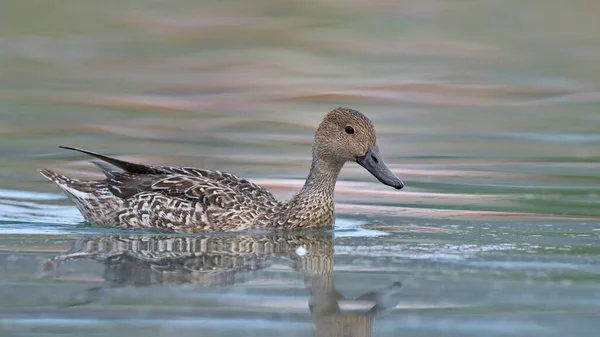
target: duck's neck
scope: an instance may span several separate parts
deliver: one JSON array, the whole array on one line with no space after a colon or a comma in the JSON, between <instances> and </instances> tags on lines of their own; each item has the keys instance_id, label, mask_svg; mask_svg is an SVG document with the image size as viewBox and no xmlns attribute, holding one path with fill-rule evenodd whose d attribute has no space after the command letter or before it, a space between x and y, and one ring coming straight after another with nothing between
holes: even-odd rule
<instances>
[{"instance_id":1,"label":"duck's neck","mask_svg":"<svg viewBox=\"0 0 600 337\"><path fill-rule=\"evenodd\" d=\"M290 229L301 228L313 228L333 225L334 219L334 192L336 181L343 165L343 163L330 162L314 157L310 172L302 189L290 200L282 205L277 221L276 226Z\"/></svg>"},{"instance_id":2,"label":"duck's neck","mask_svg":"<svg viewBox=\"0 0 600 337\"><path fill-rule=\"evenodd\" d=\"M303 187L297 195L303 197L319 195L320 196L333 201L335 185L340 172L343 166L344 162L334 162L326 161L317 157L314 157L309 174Z\"/></svg>"}]
</instances>

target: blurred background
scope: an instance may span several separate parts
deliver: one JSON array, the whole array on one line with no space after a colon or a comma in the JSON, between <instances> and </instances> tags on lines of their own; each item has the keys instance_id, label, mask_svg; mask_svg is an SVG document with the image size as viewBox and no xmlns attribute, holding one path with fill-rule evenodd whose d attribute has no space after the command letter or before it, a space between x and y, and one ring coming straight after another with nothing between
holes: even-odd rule
<instances>
[{"instance_id":1,"label":"blurred background","mask_svg":"<svg viewBox=\"0 0 600 337\"><path fill-rule=\"evenodd\" d=\"M38 166L98 172L82 156L56 147L65 144L154 164L187 165L225 170L266 183L284 198L300 186L309 168L313 133L325 113L340 105L362 110L375 122L383 155L408 186L400 193L393 193L356 165L348 164L340 179L365 183L368 188L386 193L380 198L386 203L432 209L490 210L563 215L600 215L598 192L600 172L599 100L600 68L596 65L600 51L599 5L593 1L385 1L286 0L282 1L63 1L50 5L43 1L25 0L5 3L0 14L0 154L3 159L0 175L4 190L58 191L37 173ZM344 183L340 183L340 201L354 193L344 193ZM488 195L474 199L467 195Z\"/></svg>"},{"instance_id":2,"label":"blurred background","mask_svg":"<svg viewBox=\"0 0 600 337\"><path fill-rule=\"evenodd\" d=\"M353 229L336 233L335 250L338 283L358 294L401 281L403 298L391 317L374 328L380 335L398 336L400 330L422 336L592 335L598 331L600 300L600 103L600 1L529 0L525 1L357 0L203 1L181 0L21 0L3 2L0 11L0 260L0 335L12 336L87 335L198 336L199 327L205 336L285 334L308 336L312 328L307 313L307 297L302 278L279 265L256 275L252 282L218 291L164 286L157 291L127 288L128 297L99 305L56 310L55 303L66 303L72 291L100 284L109 276L98 263L67 264L61 275L41 281L39 264L67 251L76 251L78 235L105 233L109 242L115 232L80 224L82 217L56 186L37 173L40 166L81 178L100 178L99 170L88 162L88 157L56 147L69 145L148 164L190 166L227 171L259 183L285 199L301 187L310 167L313 133L325 114L340 105L360 110L375 122L381 154L407 187L399 192L383 185L358 165L350 163L343 169L336 190L336 226ZM333 268L333 248L328 246L328 260ZM123 318L136 317L122 331ZM287 314L295 324L277 322Z\"/></svg>"},{"instance_id":3,"label":"blurred background","mask_svg":"<svg viewBox=\"0 0 600 337\"><path fill-rule=\"evenodd\" d=\"M600 8L595 1L385 1L286 0L282 1L63 1L51 4L42 1L26 0L5 3L0 14L0 154L3 159L0 182L5 190L58 191L37 173L38 166L96 172L84 157L56 147L65 144L154 164L187 165L225 170L266 183L284 198L300 187L310 165L312 135L324 114L338 106L348 106L364 112L375 122L383 155L408 186L400 193L393 193L356 165L347 165L341 176L342 181L364 182L369 189L385 192L383 202L432 209L465 209L577 215L600 215L598 194L600 147L599 83L600 25L596 14ZM344 193L344 183L339 184L340 202L354 193ZM473 199L467 195L488 195Z\"/></svg>"}]
</instances>

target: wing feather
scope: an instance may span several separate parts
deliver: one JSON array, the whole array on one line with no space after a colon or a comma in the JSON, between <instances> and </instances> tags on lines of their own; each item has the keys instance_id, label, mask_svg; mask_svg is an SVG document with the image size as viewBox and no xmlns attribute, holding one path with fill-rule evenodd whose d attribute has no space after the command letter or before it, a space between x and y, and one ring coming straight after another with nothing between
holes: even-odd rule
<instances>
[{"instance_id":1,"label":"wing feather","mask_svg":"<svg viewBox=\"0 0 600 337\"><path fill-rule=\"evenodd\" d=\"M254 199L264 201L276 201L273 195L267 190L262 187L247 180L229 173L214 170L210 170L187 167L171 167L162 166L154 168L168 174L205 178L207 182L213 182L216 184L230 187Z\"/></svg>"}]
</instances>

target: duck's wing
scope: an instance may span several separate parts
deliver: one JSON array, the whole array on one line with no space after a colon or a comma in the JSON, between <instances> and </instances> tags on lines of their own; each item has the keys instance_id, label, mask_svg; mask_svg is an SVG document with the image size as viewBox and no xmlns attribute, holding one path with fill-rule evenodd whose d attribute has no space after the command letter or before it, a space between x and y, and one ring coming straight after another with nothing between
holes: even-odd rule
<instances>
[{"instance_id":1,"label":"duck's wing","mask_svg":"<svg viewBox=\"0 0 600 337\"><path fill-rule=\"evenodd\" d=\"M187 167L171 167L161 166L157 168L166 173L169 174L200 178L206 181L222 185L227 186L256 200L271 201L276 201L273 195L269 191L258 185L247 180L229 173L214 170L210 170Z\"/></svg>"},{"instance_id":2,"label":"duck's wing","mask_svg":"<svg viewBox=\"0 0 600 337\"><path fill-rule=\"evenodd\" d=\"M222 204L227 207L223 201L238 202L244 199L246 203L254 201L273 205L276 201L272 194L265 189L247 180L228 173L212 170L205 170L187 167L152 166L128 162L89 151L77 148L65 146L59 147L72 150L90 155L100 160L92 162L100 167L107 178L105 182L112 193L117 196L125 199L143 192L154 192L169 196L182 198L197 201L208 202L212 205L212 200L218 205Z\"/></svg>"},{"instance_id":3,"label":"duck's wing","mask_svg":"<svg viewBox=\"0 0 600 337\"><path fill-rule=\"evenodd\" d=\"M196 176L190 176L171 174L147 175L142 175L123 173L112 176L107 182L109 190L114 194L125 199L129 198L141 193L157 193L165 196L178 198L186 200L199 202L208 207L212 206L227 209L231 209L235 207L251 207L257 204L270 205L277 203L273 200L258 199L253 197L253 191L251 187L241 183L230 185L217 180Z\"/></svg>"}]
</instances>

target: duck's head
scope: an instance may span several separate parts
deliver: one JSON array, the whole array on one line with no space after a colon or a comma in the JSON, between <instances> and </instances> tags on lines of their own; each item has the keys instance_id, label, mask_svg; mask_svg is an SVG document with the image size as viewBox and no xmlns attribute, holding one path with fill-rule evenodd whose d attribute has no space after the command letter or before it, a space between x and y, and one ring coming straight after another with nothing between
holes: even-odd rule
<instances>
[{"instance_id":1,"label":"duck's head","mask_svg":"<svg viewBox=\"0 0 600 337\"><path fill-rule=\"evenodd\" d=\"M379 151L376 140L376 131L371 121L361 112L347 108L337 108L327 114L317 130L313 147L313 155L324 161L340 164L350 161L356 162L367 170L381 182L397 189L403 188L404 184L389 168L385 163Z\"/></svg>"}]
</instances>

